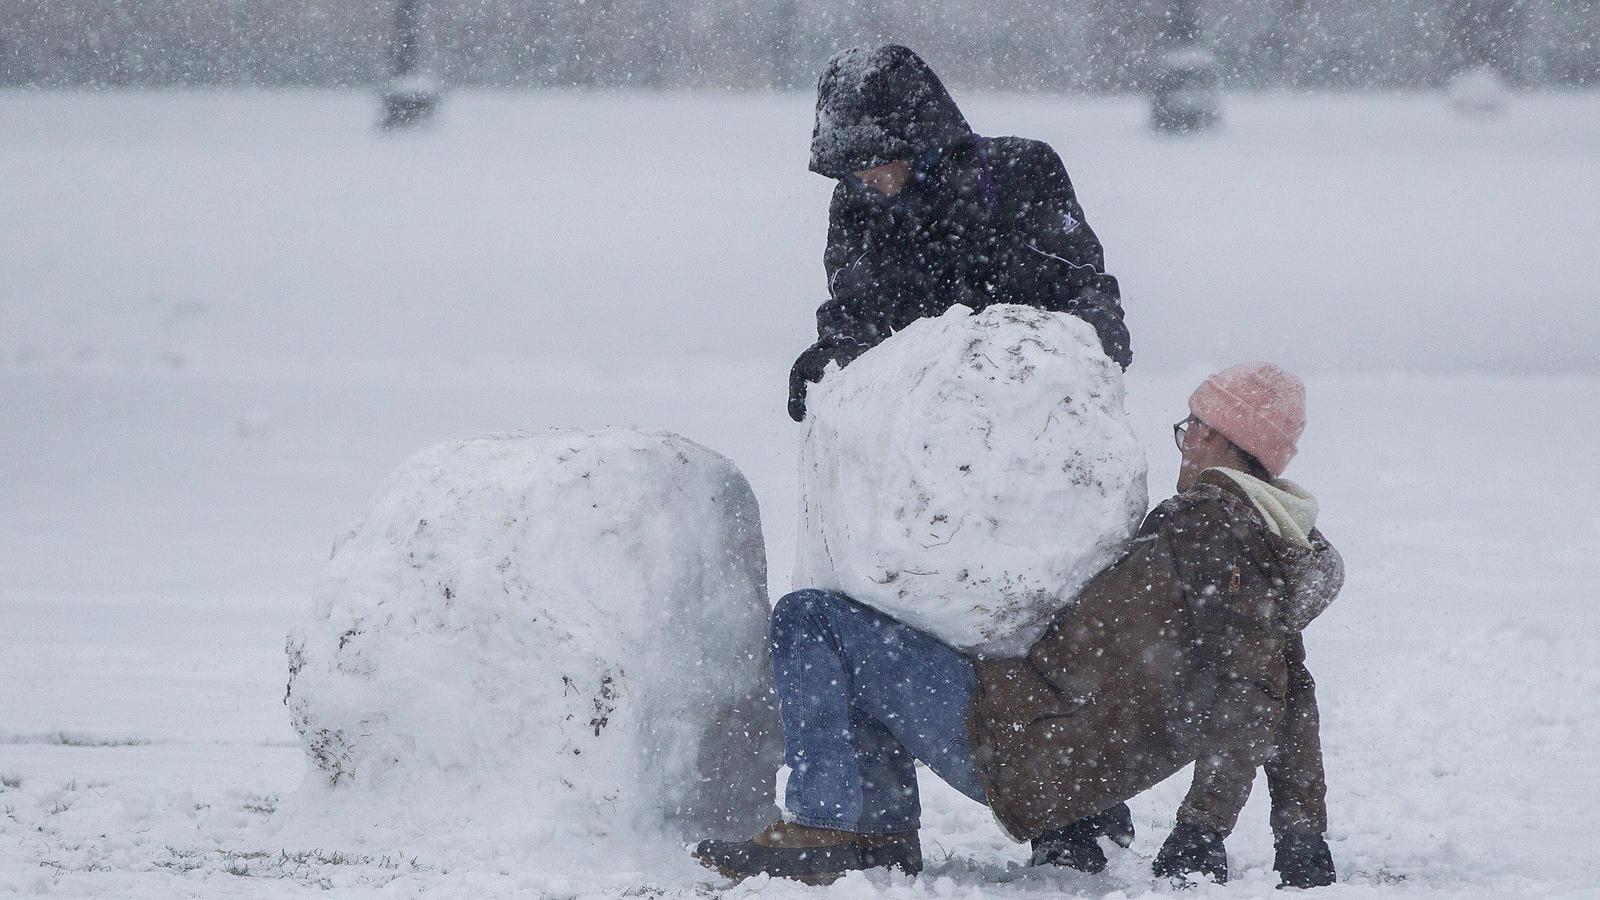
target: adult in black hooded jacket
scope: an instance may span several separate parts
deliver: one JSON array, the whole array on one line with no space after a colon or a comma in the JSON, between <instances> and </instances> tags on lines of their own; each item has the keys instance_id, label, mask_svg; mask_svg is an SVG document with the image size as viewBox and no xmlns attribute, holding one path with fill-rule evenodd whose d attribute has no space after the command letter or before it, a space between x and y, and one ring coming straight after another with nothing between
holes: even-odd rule
<instances>
[{"instance_id":1,"label":"adult in black hooded jacket","mask_svg":"<svg viewBox=\"0 0 1600 900\"><path fill-rule=\"evenodd\" d=\"M843 51L831 60L820 79L810 169L839 181L832 198L825 262L831 298L817 310L818 341L799 356L791 372L789 412L796 421L804 420L807 384L820 380L830 360L844 366L897 330L924 316L937 316L957 303L979 310L996 303L1015 303L1075 314L1095 327L1107 355L1125 368L1132 360L1116 279L1105 272L1102 247L1086 219L1061 160L1047 143L1016 137L976 137L936 74L908 47L889 45ZM892 197L867 185L858 174L896 163L909 167L910 177Z\"/></svg>"}]
</instances>

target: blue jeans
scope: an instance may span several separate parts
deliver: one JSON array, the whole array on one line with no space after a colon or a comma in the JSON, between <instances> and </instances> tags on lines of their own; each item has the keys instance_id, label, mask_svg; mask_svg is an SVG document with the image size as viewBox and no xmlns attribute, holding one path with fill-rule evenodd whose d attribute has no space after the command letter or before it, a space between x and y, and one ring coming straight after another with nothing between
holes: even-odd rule
<instances>
[{"instance_id":1,"label":"blue jeans","mask_svg":"<svg viewBox=\"0 0 1600 900\"><path fill-rule=\"evenodd\" d=\"M835 592L807 588L784 596L774 608L771 622L772 660L790 773L785 804L793 820L803 825L868 833L892 833L919 828L920 807L913 759L921 760L948 783L975 800L986 802L969 750L966 731L967 708L976 684L971 660L933 638Z\"/></svg>"}]
</instances>

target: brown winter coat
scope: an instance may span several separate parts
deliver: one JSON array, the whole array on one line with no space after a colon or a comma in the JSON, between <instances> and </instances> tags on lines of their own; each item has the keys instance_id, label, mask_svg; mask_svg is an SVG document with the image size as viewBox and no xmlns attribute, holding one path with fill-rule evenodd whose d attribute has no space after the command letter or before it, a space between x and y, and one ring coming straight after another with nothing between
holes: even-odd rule
<instances>
[{"instance_id":1,"label":"brown winter coat","mask_svg":"<svg viewBox=\"0 0 1600 900\"><path fill-rule=\"evenodd\" d=\"M978 661L978 685L969 709L968 729L973 755L993 811L1012 836L1024 840L1124 801L1195 761L1194 780L1177 820L1231 833L1258 768L1266 764L1275 830L1320 833L1326 830L1323 774L1313 685L1299 631L1326 606L1343 582L1339 554L1314 530L1308 550L1276 536L1233 480L1213 470L1192 489L1164 502L1148 515L1125 557L1088 584L1022 658Z\"/></svg>"}]
</instances>

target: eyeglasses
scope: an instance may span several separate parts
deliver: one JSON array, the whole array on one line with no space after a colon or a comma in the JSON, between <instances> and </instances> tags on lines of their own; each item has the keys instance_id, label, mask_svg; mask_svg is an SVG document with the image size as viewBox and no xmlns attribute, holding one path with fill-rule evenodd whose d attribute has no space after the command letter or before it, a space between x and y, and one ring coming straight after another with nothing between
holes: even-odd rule
<instances>
[{"instance_id":1,"label":"eyeglasses","mask_svg":"<svg viewBox=\"0 0 1600 900\"><path fill-rule=\"evenodd\" d=\"M1179 422L1174 424L1173 428L1175 443L1180 452L1185 451L1185 440L1188 429L1193 423L1197 421L1192 415Z\"/></svg>"}]
</instances>

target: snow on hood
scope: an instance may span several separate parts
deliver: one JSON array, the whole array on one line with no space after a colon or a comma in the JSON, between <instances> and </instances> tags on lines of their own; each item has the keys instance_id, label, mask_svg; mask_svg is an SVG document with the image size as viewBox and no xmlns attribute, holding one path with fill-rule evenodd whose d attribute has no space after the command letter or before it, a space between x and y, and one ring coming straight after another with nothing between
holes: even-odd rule
<instances>
[{"instance_id":1,"label":"snow on hood","mask_svg":"<svg viewBox=\"0 0 1600 900\"><path fill-rule=\"evenodd\" d=\"M873 48L861 47L844 50L830 59L818 81L818 98L809 169L833 179L895 160L911 159L926 151L952 146L972 138L972 131L942 82L926 63L910 49L896 44Z\"/></svg>"}]
</instances>

